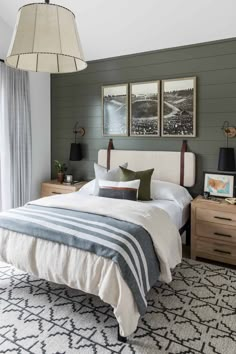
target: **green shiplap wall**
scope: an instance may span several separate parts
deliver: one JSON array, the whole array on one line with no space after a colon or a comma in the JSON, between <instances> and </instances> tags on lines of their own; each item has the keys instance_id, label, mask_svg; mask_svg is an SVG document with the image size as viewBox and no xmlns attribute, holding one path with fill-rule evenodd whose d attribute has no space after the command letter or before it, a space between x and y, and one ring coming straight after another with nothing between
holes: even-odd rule
<instances>
[{"instance_id":1,"label":"green shiplap wall","mask_svg":"<svg viewBox=\"0 0 236 354\"><path fill-rule=\"evenodd\" d=\"M68 163L70 172L77 178L92 179L94 175L93 164L97 159L98 150L107 147L108 137L103 137L102 130L101 86L108 84L129 83L150 80L197 76L197 138L188 138L189 150L197 154L197 179L196 184L192 191L196 193L201 191L203 170L217 171L218 152L220 147L225 145L225 139L221 128L224 120L228 120L232 125L236 125L236 38L232 39L157 51L90 62L87 69L78 73L51 76L52 126L52 161L58 159ZM166 150L179 151L181 148L182 138L166 138L114 137L114 144L116 149L150 150ZM86 131L85 136L79 139L83 149L84 159L79 162L69 162L70 143L73 142L73 127L77 120ZM230 140L230 146L236 147L236 138ZM56 176L52 162L52 177Z\"/></svg>"}]
</instances>

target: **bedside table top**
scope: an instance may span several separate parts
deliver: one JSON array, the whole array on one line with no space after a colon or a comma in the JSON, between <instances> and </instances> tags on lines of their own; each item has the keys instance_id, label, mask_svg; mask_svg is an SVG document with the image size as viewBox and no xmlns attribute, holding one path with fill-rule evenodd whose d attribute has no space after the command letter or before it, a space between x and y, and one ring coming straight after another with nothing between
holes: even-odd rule
<instances>
[{"instance_id":1,"label":"bedside table top","mask_svg":"<svg viewBox=\"0 0 236 354\"><path fill-rule=\"evenodd\" d=\"M74 189L79 188L83 186L85 184L89 182L87 181L79 181L78 183L72 184L65 184L61 183L56 180L49 180L51 181L47 181L42 183L44 186L53 187L53 186L59 188L65 189L66 188L71 189L69 188Z\"/></svg>"},{"instance_id":2,"label":"bedside table top","mask_svg":"<svg viewBox=\"0 0 236 354\"><path fill-rule=\"evenodd\" d=\"M206 199L204 199L203 196L199 195L192 201L191 205L195 207L197 207L216 210L222 210L233 213L236 213L236 205L228 204L230 203L226 202L224 198L218 198L216 202L216 200Z\"/></svg>"}]
</instances>

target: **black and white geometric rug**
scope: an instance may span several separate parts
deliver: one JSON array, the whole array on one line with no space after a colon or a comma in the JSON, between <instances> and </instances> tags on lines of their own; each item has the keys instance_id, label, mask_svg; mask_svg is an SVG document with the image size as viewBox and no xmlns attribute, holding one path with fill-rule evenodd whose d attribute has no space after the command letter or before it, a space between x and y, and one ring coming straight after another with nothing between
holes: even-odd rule
<instances>
[{"instance_id":1,"label":"black and white geometric rug","mask_svg":"<svg viewBox=\"0 0 236 354\"><path fill-rule=\"evenodd\" d=\"M110 307L97 298L69 288L37 279L8 265L0 263L0 353L10 353L23 354L27 353L48 354L76 353L81 354L137 353L142 354L175 353L232 354L236 353L236 271L222 267L188 260L183 260L182 264L177 267L173 273L173 281L169 285L158 283L150 292L148 298L148 310L145 316L140 320L138 329L129 339L128 345L117 342L117 324Z\"/></svg>"}]
</instances>

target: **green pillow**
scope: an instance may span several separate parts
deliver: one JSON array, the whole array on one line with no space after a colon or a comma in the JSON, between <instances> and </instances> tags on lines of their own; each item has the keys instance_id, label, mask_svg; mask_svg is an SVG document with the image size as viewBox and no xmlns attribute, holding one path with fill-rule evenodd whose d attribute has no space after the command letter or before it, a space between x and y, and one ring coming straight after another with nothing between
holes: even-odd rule
<instances>
[{"instance_id":1,"label":"green pillow","mask_svg":"<svg viewBox=\"0 0 236 354\"><path fill-rule=\"evenodd\" d=\"M128 181L140 179L140 185L138 195L138 199L144 201L150 201L151 199L150 194L151 196L151 178L154 171L154 169L151 169L143 171L137 171L137 172L124 168L120 166L121 174L121 181Z\"/></svg>"}]
</instances>

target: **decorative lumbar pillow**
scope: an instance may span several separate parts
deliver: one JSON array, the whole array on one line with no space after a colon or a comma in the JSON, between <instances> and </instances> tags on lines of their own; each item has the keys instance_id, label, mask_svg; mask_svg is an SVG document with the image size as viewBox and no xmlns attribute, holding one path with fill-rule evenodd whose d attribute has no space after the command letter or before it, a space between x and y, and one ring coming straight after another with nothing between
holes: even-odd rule
<instances>
[{"instance_id":1,"label":"decorative lumbar pillow","mask_svg":"<svg viewBox=\"0 0 236 354\"><path fill-rule=\"evenodd\" d=\"M150 188L151 182L151 178L154 171L154 169L151 169L143 171L135 171L129 170L125 168L122 166L120 166L121 174L121 181L129 181L137 179L141 180L140 181L140 185L138 195L138 199L140 200L147 201L151 200L151 186Z\"/></svg>"},{"instance_id":2,"label":"decorative lumbar pillow","mask_svg":"<svg viewBox=\"0 0 236 354\"><path fill-rule=\"evenodd\" d=\"M96 163L94 163L95 178L94 193L92 194L97 195L99 194L99 186L98 181L101 180L120 181L120 169L119 167L112 169L108 171L107 170L105 167L101 166ZM128 164L129 163L126 163L122 165L122 167L127 168Z\"/></svg>"},{"instance_id":3,"label":"decorative lumbar pillow","mask_svg":"<svg viewBox=\"0 0 236 354\"><path fill-rule=\"evenodd\" d=\"M125 182L116 182L103 180L99 180L99 196L102 197L120 199L124 199L136 201L137 199L138 191L140 183L140 180L136 180Z\"/></svg>"}]
</instances>

